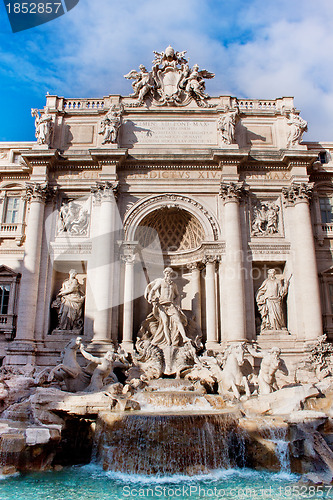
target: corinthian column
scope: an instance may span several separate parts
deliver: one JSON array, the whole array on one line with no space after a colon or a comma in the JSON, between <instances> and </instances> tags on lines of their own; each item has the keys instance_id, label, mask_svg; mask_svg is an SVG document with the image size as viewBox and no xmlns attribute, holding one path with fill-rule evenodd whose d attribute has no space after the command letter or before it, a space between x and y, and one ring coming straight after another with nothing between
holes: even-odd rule
<instances>
[{"instance_id":1,"label":"corinthian column","mask_svg":"<svg viewBox=\"0 0 333 500\"><path fill-rule=\"evenodd\" d=\"M19 302L18 309L18 319L16 340L21 341L33 342L35 339L35 329L38 287L40 265L42 237L44 228L44 214L46 198L49 192L48 184L26 183L26 199L29 204L29 211L27 219L25 249Z\"/></svg>"},{"instance_id":2,"label":"corinthian column","mask_svg":"<svg viewBox=\"0 0 333 500\"><path fill-rule=\"evenodd\" d=\"M123 334L122 347L126 350L133 350L133 303L134 281L134 266L135 260L134 249L132 248L125 247L124 252L122 259L125 263L124 293L123 320Z\"/></svg>"},{"instance_id":3,"label":"corinthian column","mask_svg":"<svg viewBox=\"0 0 333 500\"><path fill-rule=\"evenodd\" d=\"M110 343L111 339L112 311L113 305L113 291L115 268L115 224L116 201L115 196L117 192L118 184L107 181L102 182L97 182L92 191L95 197L95 202L100 205L99 212L98 230L93 242L95 276L93 280L94 285L93 290L96 306L96 310L94 322L94 333L92 343Z\"/></svg>"},{"instance_id":4,"label":"corinthian column","mask_svg":"<svg viewBox=\"0 0 333 500\"><path fill-rule=\"evenodd\" d=\"M319 284L314 241L309 203L312 193L312 186L305 183L294 183L288 188L284 188L283 193L286 205L291 216L291 239L292 249L294 253L294 273L292 278L294 282L294 289L299 302L301 306L300 314L297 315L298 329L298 333L302 335L301 340L309 340L314 339L323 334L322 317Z\"/></svg>"},{"instance_id":5,"label":"corinthian column","mask_svg":"<svg viewBox=\"0 0 333 500\"><path fill-rule=\"evenodd\" d=\"M200 263L192 263L187 265L187 267L191 272L191 277L192 293L193 297L192 302L192 310L195 316L196 321L199 327L201 328L202 321L201 316L201 293L200 278L201 274L200 269Z\"/></svg>"},{"instance_id":6,"label":"corinthian column","mask_svg":"<svg viewBox=\"0 0 333 500\"><path fill-rule=\"evenodd\" d=\"M241 341L246 339L245 295L243 271L243 254L241 234L239 204L240 199L244 191L243 183L237 182L231 182L229 183L221 183L221 188L220 195L223 201L224 207L224 230L226 249L224 262L222 291L224 298L223 302L226 306L226 310L221 312L227 317L225 323L226 327L226 340L233 341Z\"/></svg>"},{"instance_id":7,"label":"corinthian column","mask_svg":"<svg viewBox=\"0 0 333 500\"><path fill-rule=\"evenodd\" d=\"M205 288L206 294L206 330L207 340L206 349L213 349L217 346L218 342L217 314L216 307L216 284L215 279L216 257L210 256L206 256L204 261L206 265Z\"/></svg>"}]
</instances>

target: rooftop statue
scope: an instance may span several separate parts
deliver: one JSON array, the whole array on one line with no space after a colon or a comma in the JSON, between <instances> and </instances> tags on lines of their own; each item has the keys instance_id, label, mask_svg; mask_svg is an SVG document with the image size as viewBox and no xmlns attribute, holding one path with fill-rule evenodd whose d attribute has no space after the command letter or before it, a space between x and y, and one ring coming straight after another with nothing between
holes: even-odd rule
<instances>
[{"instance_id":1,"label":"rooftop statue","mask_svg":"<svg viewBox=\"0 0 333 500\"><path fill-rule=\"evenodd\" d=\"M117 144L118 140L118 136L122 121L123 106L117 107L116 105L112 105L106 115L101 119L100 124L100 129L99 134L103 134L103 139L102 144Z\"/></svg>"},{"instance_id":2,"label":"rooftop statue","mask_svg":"<svg viewBox=\"0 0 333 500\"><path fill-rule=\"evenodd\" d=\"M235 143L235 131L236 121L239 114L239 108L231 109L227 107L225 112L220 117L218 121L218 129L221 133L222 143L229 145Z\"/></svg>"},{"instance_id":3,"label":"rooftop statue","mask_svg":"<svg viewBox=\"0 0 333 500\"><path fill-rule=\"evenodd\" d=\"M43 145L50 146L51 139L53 128L53 124L52 115L50 115L48 107L47 107L40 114L38 109L31 109L31 114L35 119L35 135L37 139L37 145Z\"/></svg>"},{"instance_id":4,"label":"rooftop statue","mask_svg":"<svg viewBox=\"0 0 333 500\"><path fill-rule=\"evenodd\" d=\"M196 63L191 70L185 57L186 51L176 52L170 45L165 51L160 52L154 51L155 57L152 68L150 72L142 65L140 65L140 72L133 70L123 77L130 79L136 80L132 85L134 92L130 97L138 98L137 106L142 106L147 98L151 99L155 105L186 106L193 98L199 106L208 106L207 101L210 97L205 91L205 79L209 79L214 78L214 74L205 70L199 70L199 66Z\"/></svg>"},{"instance_id":5,"label":"rooftop statue","mask_svg":"<svg viewBox=\"0 0 333 500\"><path fill-rule=\"evenodd\" d=\"M290 127L289 132L287 143L287 148L291 148L297 146L301 141L304 133L308 130L307 126L307 122L303 119L297 114L296 115L295 110L292 110L289 115L289 118L287 122Z\"/></svg>"}]
</instances>

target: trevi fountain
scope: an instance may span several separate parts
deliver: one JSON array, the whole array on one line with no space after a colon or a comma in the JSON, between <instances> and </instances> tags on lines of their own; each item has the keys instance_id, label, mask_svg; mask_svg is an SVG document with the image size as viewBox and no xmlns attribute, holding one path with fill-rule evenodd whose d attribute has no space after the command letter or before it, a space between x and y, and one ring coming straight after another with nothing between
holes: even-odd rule
<instances>
[{"instance_id":1,"label":"trevi fountain","mask_svg":"<svg viewBox=\"0 0 333 500\"><path fill-rule=\"evenodd\" d=\"M289 97L268 101L238 99L230 96L210 97L204 83L215 75L188 62L186 51L177 52L171 46L156 54L151 70L141 65L124 76L132 82L133 93L126 97L112 95L99 99L67 99L48 95L44 110L32 109L36 130L36 143L0 143L1 194L0 349L2 364L0 371L0 499L93 500L147 498L278 499L333 498L333 320L332 309L333 280L331 254L332 144L307 143L302 140L308 126Z\"/></svg>"}]
</instances>

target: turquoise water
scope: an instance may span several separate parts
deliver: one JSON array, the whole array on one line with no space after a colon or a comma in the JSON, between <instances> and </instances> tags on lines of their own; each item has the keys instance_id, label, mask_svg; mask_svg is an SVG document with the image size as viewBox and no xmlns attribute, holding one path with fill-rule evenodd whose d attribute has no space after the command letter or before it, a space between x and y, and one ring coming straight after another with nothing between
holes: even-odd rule
<instances>
[{"instance_id":1,"label":"turquoise water","mask_svg":"<svg viewBox=\"0 0 333 500\"><path fill-rule=\"evenodd\" d=\"M222 500L226 499L249 500L285 500L318 499L322 498L333 499L333 487L305 486L298 482L299 476L285 472L279 473L259 472L247 469L235 469L224 471L216 471L208 475L192 476L157 477L106 472L96 465L89 465L81 467L73 467L57 472L47 472L7 478L0 481L0 500L131 500L143 498L157 500L199 500L203 499Z\"/></svg>"}]
</instances>

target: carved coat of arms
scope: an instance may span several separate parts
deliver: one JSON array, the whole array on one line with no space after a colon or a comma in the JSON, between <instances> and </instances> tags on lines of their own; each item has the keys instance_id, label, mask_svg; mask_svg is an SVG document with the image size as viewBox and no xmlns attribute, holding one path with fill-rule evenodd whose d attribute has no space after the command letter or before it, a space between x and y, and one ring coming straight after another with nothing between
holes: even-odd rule
<instances>
[{"instance_id":1,"label":"carved coat of arms","mask_svg":"<svg viewBox=\"0 0 333 500\"><path fill-rule=\"evenodd\" d=\"M185 57L186 51L176 52L170 45L164 52L160 52L154 51L155 57L152 68L150 72L142 65L139 66L140 72L133 70L124 77L135 80L132 85L134 92L131 96L138 99L137 106L143 105L145 100L150 98L155 105L181 106L185 106L193 99L201 106L208 107L207 101L209 97L205 90L205 79L214 78L215 75L205 70L199 70L199 66L195 64L191 70Z\"/></svg>"}]
</instances>

